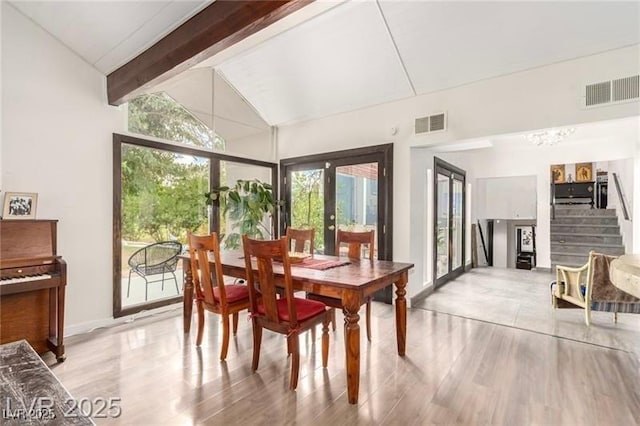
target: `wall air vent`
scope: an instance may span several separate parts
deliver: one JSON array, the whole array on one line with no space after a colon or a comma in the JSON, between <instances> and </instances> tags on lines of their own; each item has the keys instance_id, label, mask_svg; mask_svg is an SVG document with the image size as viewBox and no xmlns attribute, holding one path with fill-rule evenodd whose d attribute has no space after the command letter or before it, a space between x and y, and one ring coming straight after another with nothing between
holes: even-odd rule
<instances>
[{"instance_id":1,"label":"wall air vent","mask_svg":"<svg viewBox=\"0 0 640 426\"><path fill-rule=\"evenodd\" d=\"M640 98L640 75L634 76L586 85L585 90L584 107L595 107L636 100Z\"/></svg>"},{"instance_id":2,"label":"wall air vent","mask_svg":"<svg viewBox=\"0 0 640 426\"><path fill-rule=\"evenodd\" d=\"M428 133L437 132L446 130L446 113L438 113L432 115L415 119L415 135L427 134Z\"/></svg>"},{"instance_id":3,"label":"wall air vent","mask_svg":"<svg viewBox=\"0 0 640 426\"><path fill-rule=\"evenodd\" d=\"M443 113L439 114L430 116L429 131L431 132L445 130L445 115L446 114Z\"/></svg>"},{"instance_id":4,"label":"wall air vent","mask_svg":"<svg viewBox=\"0 0 640 426\"><path fill-rule=\"evenodd\" d=\"M634 99L638 99L640 96L640 75L624 78L612 81L612 100L613 102L630 100Z\"/></svg>"},{"instance_id":5,"label":"wall air vent","mask_svg":"<svg viewBox=\"0 0 640 426\"><path fill-rule=\"evenodd\" d=\"M416 118L415 121L415 134L419 134L428 133L429 131L429 117L427 116L428 117Z\"/></svg>"}]
</instances>

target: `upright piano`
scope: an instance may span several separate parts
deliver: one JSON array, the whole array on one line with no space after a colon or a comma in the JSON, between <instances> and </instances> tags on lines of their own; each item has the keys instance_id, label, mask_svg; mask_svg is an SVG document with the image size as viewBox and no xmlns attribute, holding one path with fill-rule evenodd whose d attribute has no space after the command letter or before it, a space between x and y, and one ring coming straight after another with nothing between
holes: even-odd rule
<instances>
[{"instance_id":1,"label":"upright piano","mask_svg":"<svg viewBox=\"0 0 640 426\"><path fill-rule=\"evenodd\" d=\"M62 362L65 357L63 341L65 295L67 279L66 264L57 253L57 220L0 220L0 343L4 343L26 339L39 354L52 350L58 362Z\"/></svg>"}]
</instances>

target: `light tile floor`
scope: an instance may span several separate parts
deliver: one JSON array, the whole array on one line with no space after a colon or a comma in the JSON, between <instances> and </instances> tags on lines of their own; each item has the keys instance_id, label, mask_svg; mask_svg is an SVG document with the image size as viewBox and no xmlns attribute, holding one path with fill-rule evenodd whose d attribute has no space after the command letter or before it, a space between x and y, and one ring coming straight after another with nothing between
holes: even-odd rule
<instances>
[{"instance_id":1,"label":"light tile floor","mask_svg":"<svg viewBox=\"0 0 640 426\"><path fill-rule=\"evenodd\" d=\"M552 273L512 269L486 267L473 269L454 280L442 286L427 298L417 303L413 307L497 324L630 352L640 355L640 314L618 314L618 324L613 323L613 313L592 312L592 324L588 327L584 321L584 309L553 309L548 284L555 278Z\"/></svg>"}]
</instances>

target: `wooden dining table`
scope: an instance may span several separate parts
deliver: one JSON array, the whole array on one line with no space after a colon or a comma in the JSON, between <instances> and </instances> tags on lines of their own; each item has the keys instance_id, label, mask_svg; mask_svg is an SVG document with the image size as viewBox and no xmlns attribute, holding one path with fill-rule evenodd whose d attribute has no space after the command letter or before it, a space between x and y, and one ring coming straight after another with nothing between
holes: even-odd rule
<instances>
[{"instance_id":1,"label":"wooden dining table","mask_svg":"<svg viewBox=\"0 0 640 426\"><path fill-rule=\"evenodd\" d=\"M360 374L360 341L359 308L377 291L395 284L396 290L395 311L395 322L398 354L404 357L406 348L406 287L408 280L408 272L414 264L379 260L362 260L323 270L314 269L293 265L291 269L293 286L296 291L304 291L341 300L345 320L345 344L348 402L355 405L358 401ZM192 318L194 292L191 267L188 255L181 255L185 277L183 304L184 332L189 334ZM221 256L223 274L231 277L246 278L244 255L239 251L222 251ZM274 272L278 281L283 279L283 271L281 266L275 265ZM332 256L314 255L314 259L329 260L344 259Z\"/></svg>"}]
</instances>

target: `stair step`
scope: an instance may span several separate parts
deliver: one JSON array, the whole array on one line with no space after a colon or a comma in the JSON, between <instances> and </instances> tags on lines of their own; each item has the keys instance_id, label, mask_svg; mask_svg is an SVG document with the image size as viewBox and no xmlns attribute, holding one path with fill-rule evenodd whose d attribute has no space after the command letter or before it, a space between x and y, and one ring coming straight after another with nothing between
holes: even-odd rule
<instances>
[{"instance_id":1,"label":"stair step","mask_svg":"<svg viewBox=\"0 0 640 426\"><path fill-rule=\"evenodd\" d=\"M618 225L618 220L617 216L597 216L575 215L562 215L560 216L556 215L556 218L551 220L551 224L573 224L577 225L582 224L587 225L591 224L606 225Z\"/></svg>"},{"instance_id":2,"label":"stair step","mask_svg":"<svg viewBox=\"0 0 640 426\"><path fill-rule=\"evenodd\" d=\"M608 243L586 242L567 242L551 241L551 244L566 246L591 247L596 247L617 248L624 248L623 244Z\"/></svg>"},{"instance_id":3,"label":"stair step","mask_svg":"<svg viewBox=\"0 0 640 426\"><path fill-rule=\"evenodd\" d=\"M620 235L608 234L593 234L571 233L551 233L550 238L551 242L564 243L573 243L596 244L618 245L622 245L622 238Z\"/></svg>"},{"instance_id":4,"label":"stair step","mask_svg":"<svg viewBox=\"0 0 640 426\"><path fill-rule=\"evenodd\" d=\"M595 234L602 235L604 234L609 235L619 235L619 225L588 225L578 224L574 225L566 224L557 224L551 223L551 235L558 233L562 234L565 233Z\"/></svg>"},{"instance_id":5,"label":"stair step","mask_svg":"<svg viewBox=\"0 0 640 426\"><path fill-rule=\"evenodd\" d=\"M581 267L587 263L590 251L616 256L624 254L625 248L622 244L622 240L616 209L593 209L586 205L555 205L555 218L551 220L551 254L550 252L552 272L556 272L556 266Z\"/></svg>"},{"instance_id":6,"label":"stair step","mask_svg":"<svg viewBox=\"0 0 640 426\"><path fill-rule=\"evenodd\" d=\"M577 266L584 265L588 260L588 254L576 253L557 253L551 252L551 263L556 265L560 264L566 266Z\"/></svg>"},{"instance_id":7,"label":"stair step","mask_svg":"<svg viewBox=\"0 0 640 426\"><path fill-rule=\"evenodd\" d=\"M591 250L600 253L607 254L611 256L619 256L623 255L625 250L623 246L613 246L602 244L589 244L579 245L568 243L570 244L551 243L551 251L552 255L551 257L553 260L553 254L582 255L587 256Z\"/></svg>"},{"instance_id":8,"label":"stair step","mask_svg":"<svg viewBox=\"0 0 640 426\"><path fill-rule=\"evenodd\" d=\"M556 217L561 216L616 216L616 209L592 209L588 208L566 207L559 207L557 204L555 209Z\"/></svg>"}]
</instances>

